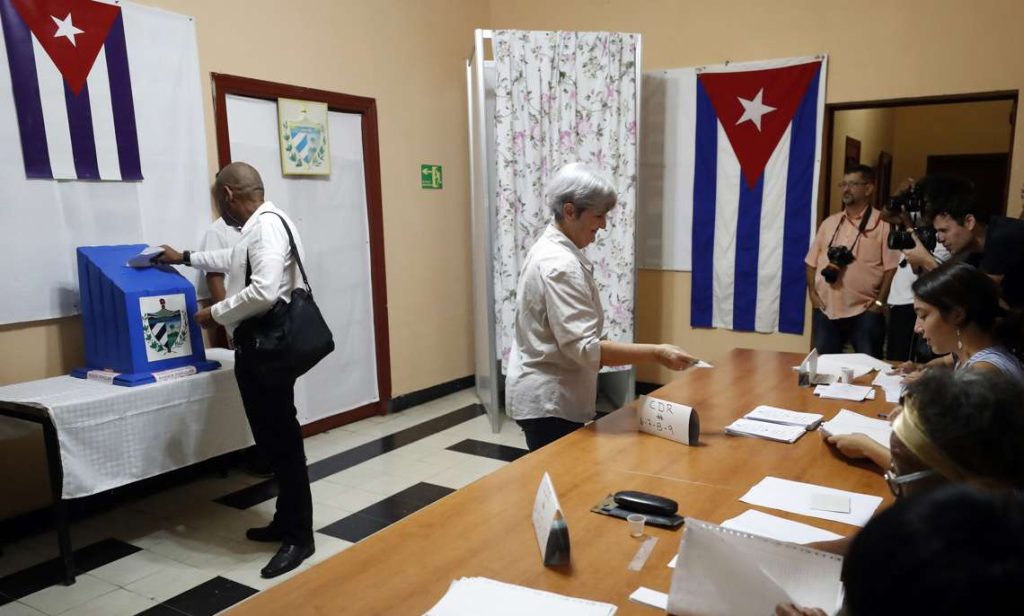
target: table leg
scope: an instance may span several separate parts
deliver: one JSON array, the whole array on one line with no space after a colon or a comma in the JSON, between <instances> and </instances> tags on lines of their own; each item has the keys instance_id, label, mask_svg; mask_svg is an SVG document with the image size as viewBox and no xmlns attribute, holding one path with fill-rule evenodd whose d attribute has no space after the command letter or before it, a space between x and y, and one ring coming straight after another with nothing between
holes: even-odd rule
<instances>
[{"instance_id":1,"label":"table leg","mask_svg":"<svg viewBox=\"0 0 1024 616\"><path fill-rule=\"evenodd\" d=\"M62 497L63 472L60 454L59 443L54 425L50 422L44 422L42 426L53 502L55 524L57 533L60 558L63 564L64 574L63 581L65 585L71 585L75 583L75 572L69 527L69 519L66 501Z\"/></svg>"}]
</instances>

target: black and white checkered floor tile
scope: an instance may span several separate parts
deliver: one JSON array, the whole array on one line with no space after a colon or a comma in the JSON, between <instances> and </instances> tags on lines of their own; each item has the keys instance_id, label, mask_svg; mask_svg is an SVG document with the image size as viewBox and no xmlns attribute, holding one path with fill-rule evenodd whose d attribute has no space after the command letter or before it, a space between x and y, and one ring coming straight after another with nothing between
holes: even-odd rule
<instances>
[{"instance_id":1,"label":"black and white checkered floor tile","mask_svg":"<svg viewBox=\"0 0 1024 616\"><path fill-rule=\"evenodd\" d=\"M265 524L272 516L277 485L233 471L226 477L208 477L135 501L73 524L72 531L78 579L71 587L61 585L52 532L5 545L0 560L0 616L128 616L139 614L162 616L205 616L215 614L300 572L527 453L521 430L507 421L500 434L494 434L472 390L467 390L385 417L375 417L306 439L305 444L313 495L317 553L297 570L273 580L262 579L258 574L276 546L245 541L244 529Z\"/></svg>"}]
</instances>

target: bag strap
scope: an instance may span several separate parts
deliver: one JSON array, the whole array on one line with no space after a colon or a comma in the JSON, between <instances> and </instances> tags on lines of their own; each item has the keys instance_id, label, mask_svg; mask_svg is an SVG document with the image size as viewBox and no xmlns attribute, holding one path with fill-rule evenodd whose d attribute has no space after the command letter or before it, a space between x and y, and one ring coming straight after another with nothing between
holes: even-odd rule
<instances>
[{"instance_id":1,"label":"bag strap","mask_svg":"<svg viewBox=\"0 0 1024 616\"><path fill-rule=\"evenodd\" d=\"M276 212L264 212L260 215L272 214L278 217L281 221L289 238L289 242L292 253L299 267L303 280L304 285L311 298L312 293L308 278L306 273L290 227L282 216ZM245 282L248 287L251 283L251 265L247 245L246 250L246 275Z\"/></svg>"}]
</instances>

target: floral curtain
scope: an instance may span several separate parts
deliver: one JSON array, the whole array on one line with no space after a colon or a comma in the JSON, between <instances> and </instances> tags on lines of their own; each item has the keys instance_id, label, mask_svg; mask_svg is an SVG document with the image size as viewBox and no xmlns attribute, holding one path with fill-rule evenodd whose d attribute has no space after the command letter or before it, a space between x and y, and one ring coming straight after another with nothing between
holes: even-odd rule
<instances>
[{"instance_id":1,"label":"floral curtain","mask_svg":"<svg viewBox=\"0 0 1024 616\"><path fill-rule=\"evenodd\" d=\"M637 158L636 53L638 34L523 31L495 31L493 40L496 77L496 210L493 248L497 347L504 370L514 339L514 320L519 269L529 249L553 218L543 199L546 183L563 164L579 161L592 166L612 182L618 192L618 205L610 213L607 228L585 252L593 264L605 314L605 333L610 340L633 341L635 213Z\"/></svg>"}]
</instances>

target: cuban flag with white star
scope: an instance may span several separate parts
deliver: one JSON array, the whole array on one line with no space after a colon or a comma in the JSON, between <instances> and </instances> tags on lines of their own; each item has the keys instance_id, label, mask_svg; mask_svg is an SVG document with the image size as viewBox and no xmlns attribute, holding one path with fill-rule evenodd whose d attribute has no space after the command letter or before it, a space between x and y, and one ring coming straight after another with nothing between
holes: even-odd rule
<instances>
[{"instance_id":1,"label":"cuban flag with white star","mask_svg":"<svg viewBox=\"0 0 1024 616\"><path fill-rule=\"evenodd\" d=\"M142 180L142 174L127 48L121 7L92 0L0 0L0 18L9 67L25 169L27 178L102 180Z\"/></svg>"},{"instance_id":2,"label":"cuban flag with white star","mask_svg":"<svg viewBox=\"0 0 1024 616\"><path fill-rule=\"evenodd\" d=\"M816 57L698 69L695 74L694 111L691 325L744 331L802 333L804 328L805 296L804 259L812 236L819 175L826 61Z\"/></svg>"}]
</instances>

